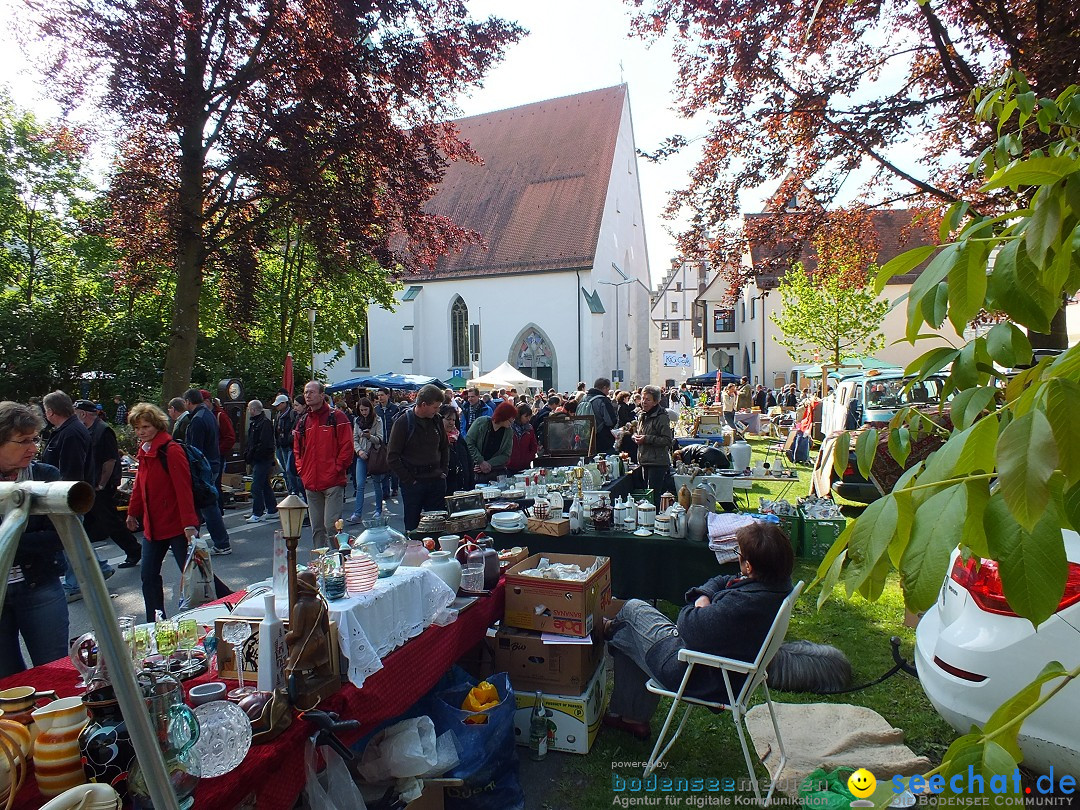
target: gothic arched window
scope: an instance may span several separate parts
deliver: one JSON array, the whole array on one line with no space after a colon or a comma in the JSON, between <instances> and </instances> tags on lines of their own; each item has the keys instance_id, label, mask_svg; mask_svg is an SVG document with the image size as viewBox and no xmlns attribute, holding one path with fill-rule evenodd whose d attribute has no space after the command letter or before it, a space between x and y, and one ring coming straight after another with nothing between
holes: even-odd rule
<instances>
[{"instance_id":1,"label":"gothic arched window","mask_svg":"<svg viewBox=\"0 0 1080 810\"><path fill-rule=\"evenodd\" d=\"M455 299L451 308L450 317L451 366L456 367L468 367L470 362L469 349L469 320L467 306L460 296Z\"/></svg>"}]
</instances>

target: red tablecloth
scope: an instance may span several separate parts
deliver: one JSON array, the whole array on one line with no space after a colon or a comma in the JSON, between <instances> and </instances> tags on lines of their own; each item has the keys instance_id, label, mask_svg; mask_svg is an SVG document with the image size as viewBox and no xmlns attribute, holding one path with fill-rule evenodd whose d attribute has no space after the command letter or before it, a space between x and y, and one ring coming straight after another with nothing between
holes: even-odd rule
<instances>
[{"instance_id":1,"label":"red tablecloth","mask_svg":"<svg viewBox=\"0 0 1080 810\"><path fill-rule=\"evenodd\" d=\"M444 627L432 626L383 659L383 668L366 679L362 690L345 681L339 691L319 705L320 709L339 713L342 718L360 720L362 729L350 737L342 735L347 744L370 732L378 725L402 713L429 691L457 659L485 637L486 628L503 616L505 596L503 581L489 598L482 598L460 613L456 622ZM253 794L260 810L289 810L302 791L305 782L303 753L306 740L315 730L311 724L297 720L273 742L252 747L241 766L220 778L201 780L196 795L195 810L231 810ZM0 681L0 689L21 685L54 690L61 696L77 694L78 674L69 661L63 659ZM15 801L14 810L35 810L44 804L32 775ZM214 678L205 676L185 683L188 687Z\"/></svg>"}]
</instances>

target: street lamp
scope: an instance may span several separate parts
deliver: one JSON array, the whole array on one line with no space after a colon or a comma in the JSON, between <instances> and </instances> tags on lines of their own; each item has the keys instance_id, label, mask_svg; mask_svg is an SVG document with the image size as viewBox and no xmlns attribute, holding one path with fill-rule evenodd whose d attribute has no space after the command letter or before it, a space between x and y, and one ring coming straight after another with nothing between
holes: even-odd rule
<instances>
[{"instance_id":1,"label":"street lamp","mask_svg":"<svg viewBox=\"0 0 1080 810\"><path fill-rule=\"evenodd\" d=\"M302 525L309 505L295 494L291 494L278 504L278 511L282 528L282 532L286 541L288 574L288 601L290 614L296 600L297 588L296 572L297 552L298 542L302 532Z\"/></svg>"},{"instance_id":2,"label":"street lamp","mask_svg":"<svg viewBox=\"0 0 1080 810\"><path fill-rule=\"evenodd\" d=\"M315 378L316 355L315 348L314 328L318 311L312 307L307 309L307 314L309 322L310 330L311 364L311 371L312 379Z\"/></svg>"},{"instance_id":3,"label":"street lamp","mask_svg":"<svg viewBox=\"0 0 1080 810\"><path fill-rule=\"evenodd\" d=\"M620 356L619 323L620 318L619 313L619 305L618 288L629 283L637 279L626 277L624 273L612 262L612 266L624 277L624 281L613 282L600 281L597 283L614 287L615 303L616 330L615 341L616 350L615 357L615 377L621 377L619 360Z\"/></svg>"},{"instance_id":4,"label":"street lamp","mask_svg":"<svg viewBox=\"0 0 1080 810\"><path fill-rule=\"evenodd\" d=\"M766 375L765 367L766 353L766 347L765 343L766 339L766 310L765 300L770 292L767 289L758 295L751 298L751 302L756 300L761 302L762 333L761 360L761 384L766 385L765 379ZM772 389L771 385L765 387Z\"/></svg>"}]
</instances>

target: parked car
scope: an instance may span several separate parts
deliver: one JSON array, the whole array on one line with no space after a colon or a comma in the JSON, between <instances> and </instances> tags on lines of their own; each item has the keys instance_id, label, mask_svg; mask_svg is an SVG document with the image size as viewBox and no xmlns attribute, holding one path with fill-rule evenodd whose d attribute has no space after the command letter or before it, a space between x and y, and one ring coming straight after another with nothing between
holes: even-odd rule
<instances>
[{"instance_id":1,"label":"parked car","mask_svg":"<svg viewBox=\"0 0 1080 810\"><path fill-rule=\"evenodd\" d=\"M856 429L865 424L887 423L902 407L938 406L947 375L934 375L907 388L912 377L905 377L902 370L875 370L846 376L839 380L822 402L822 434L827 437L839 431Z\"/></svg>"},{"instance_id":2,"label":"parked car","mask_svg":"<svg viewBox=\"0 0 1080 810\"><path fill-rule=\"evenodd\" d=\"M994 710L1032 681L1049 661L1057 660L1068 670L1080 665L1080 535L1068 529L1063 532L1069 569L1066 589L1055 613L1036 629L1029 621L1014 614L1003 594L996 562L972 558L964 562L958 550L954 551L938 600L921 619L916 630L915 659L922 687L939 714L958 732L969 733L972 724L984 725ZM1025 766L1039 773L1080 773L1080 736L1077 732L1077 720L1080 716L1080 684L1072 682L1024 721L1019 739Z\"/></svg>"}]
</instances>

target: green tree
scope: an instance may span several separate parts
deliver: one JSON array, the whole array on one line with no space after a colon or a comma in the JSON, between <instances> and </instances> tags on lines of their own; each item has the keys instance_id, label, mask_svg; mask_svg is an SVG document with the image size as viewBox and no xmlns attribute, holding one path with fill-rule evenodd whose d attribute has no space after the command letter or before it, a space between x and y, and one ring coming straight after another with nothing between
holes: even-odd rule
<instances>
[{"instance_id":1,"label":"green tree","mask_svg":"<svg viewBox=\"0 0 1080 810\"><path fill-rule=\"evenodd\" d=\"M871 276L866 272L860 284L834 273L808 273L800 262L781 278L777 289L782 301L782 307L771 315L771 319L785 335L776 341L786 348L796 362L810 362L820 357L823 362L839 365L846 359L873 353L884 346L884 336L880 328L889 307L888 301L878 298L871 286Z\"/></svg>"},{"instance_id":2,"label":"green tree","mask_svg":"<svg viewBox=\"0 0 1080 810\"><path fill-rule=\"evenodd\" d=\"M951 553L959 544L964 554L996 561L1009 608L1038 626L1056 611L1065 591L1068 572L1062 529L1080 530L1080 426L1074 412L1080 397L1080 345L1035 361L1027 333L1046 332L1065 299L1080 290L1080 90L1075 84L1051 98L1035 93L1022 76L1010 73L1002 87L972 93L976 120L994 130L998 139L971 164L972 173L983 180L979 193L1011 193L1016 208L994 218L978 212L965 200L950 207L940 229L942 245L918 248L889 261L879 272L876 286L934 256L907 295L908 340L919 340L924 323L935 330L947 319L959 330L982 309L1006 319L960 348L936 347L913 361L906 370L918 380L948 368L944 394L952 393L949 423L914 410L901 410L891 422L889 444L893 457L903 464L913 436L933 430L945 440L941 448L903 474L890 493L872 504L838 539L819 567L823 600L837 581L871 599L878 597L890 568L898 568L907 606L914 611L927 609L937 598ZM1022 720L1080 674L1080 668L1067 671L1057 662L1023 661L1033 683L992 715L984 727L955 740L938 771L950 776L971 766L985 775L1010 771L1021 756L1016 739ZM866 430L856 442L856 455L877 436Z\"/></svg>"}]
</instances>

